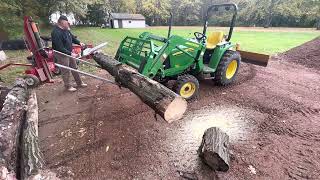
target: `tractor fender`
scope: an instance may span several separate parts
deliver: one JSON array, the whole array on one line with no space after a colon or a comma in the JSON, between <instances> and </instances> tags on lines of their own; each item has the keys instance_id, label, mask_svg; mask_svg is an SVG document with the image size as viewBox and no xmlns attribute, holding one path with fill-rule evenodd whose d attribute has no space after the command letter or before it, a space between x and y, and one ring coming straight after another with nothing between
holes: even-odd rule
<instances>
[{"instance_id":1,"label":"tractor fender","mask_svg":"<svg viewBox=\"0 0 320 180\"><path fill-rule=\"evenodd\" d=\"M219 64L222 57L225 53L226 51L235 47L237 45L233 44L229 43L231 44L226 43L228 44L219 45L218 44L216 48L215 48L212 56L209 63L209 67L215 70L217 69L217 67Z\"/></svg>"}]
</instances>

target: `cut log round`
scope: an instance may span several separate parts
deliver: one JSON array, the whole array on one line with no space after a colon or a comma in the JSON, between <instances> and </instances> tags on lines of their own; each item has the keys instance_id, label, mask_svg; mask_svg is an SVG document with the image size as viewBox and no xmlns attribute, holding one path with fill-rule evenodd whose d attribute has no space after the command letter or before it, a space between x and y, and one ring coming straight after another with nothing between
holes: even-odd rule
<instances>
[{"instance_id":1,"label":"cut log round","mask_svg":"<svg viewBox=\"0 0 320 180\"><path fill-rule=\"evenodd\" d=\"M198 151L199 155L203 161L213 169L219 171L223 171L225 172L229 170L230 157L229 150L229 136L218 128L217 127L213 127L206 130L203 136L202 142L200 146Z\"/></svg>"},{"instance_id":2,"label":"cut log round","mask_svg":"<svg viewBox=\"0 0 320 180\"><path fill-rule=\"evenodd\" d=\"M38 138L38 107L36 94L33 90L28 100L28 106L26 114L26 118L23 127L22 137L21 152L21 166L20 168L21 172L21 176L25 179L30 176L36 173L41 169L43 168L44 163L41 152L39 147Z\"/></svg>"},{"instance_id":3,"label":"cut log round","mask_svg":"<svg viewBox=\"0 0 320 180\"><path fill-rule=\"evenodd\" d=\"M141 74L135 69L131 67L121 63L115 60L111 57L105 55L101 53L94 54L94 60L104 69L110 73L121 85L127 88L140 97L140 99L148 105L153 109L169 123L181 119L187 108L187 102L183 98L172 91L163 85Z\"/></svg>"},{"instance_id":4,"label":"cut log round","mask_svg":"<svg viewBox=\"0 0 320 180\"><path fill-rule=\"evenodd\" d=\"M16 167L17 157L18 153L17 149L19 142L19 138L21 131L21 125L23 118L24 120L27 99L28 97L27 85L25 83L23 79L17 79L14 86L7 95L3 105L3 107L0 113L0 150L1 150L0 154L7 164L9 171L15 171Z\"/></svg>"}]
</instances>

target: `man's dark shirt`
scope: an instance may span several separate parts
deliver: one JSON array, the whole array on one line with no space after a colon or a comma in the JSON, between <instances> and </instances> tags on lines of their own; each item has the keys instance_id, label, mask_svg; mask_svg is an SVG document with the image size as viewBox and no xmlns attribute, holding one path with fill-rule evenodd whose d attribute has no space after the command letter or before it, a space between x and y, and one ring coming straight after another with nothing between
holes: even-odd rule
<instances>
[{"instance_id":1,"label":"man's dark shirt","mask_svg":"<svg viewBox=\"0 0 320 180\"><path fill-rule=\"evenodd\" d=\"M52 46L54 50L70 55L71 55L72 49L72 43L80 45L80 41L76 39L74 35L73 36L69 30L64 30L60 28L57 26L56 25L51 34L52 42Z\"/></svg>"}]
</instances>

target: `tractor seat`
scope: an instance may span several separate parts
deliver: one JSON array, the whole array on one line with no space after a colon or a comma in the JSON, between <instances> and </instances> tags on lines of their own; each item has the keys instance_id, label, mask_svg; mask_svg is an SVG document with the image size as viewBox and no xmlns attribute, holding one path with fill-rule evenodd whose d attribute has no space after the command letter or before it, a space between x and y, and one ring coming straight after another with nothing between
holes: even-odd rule
<instances>
[{"instance_id":1,"label":"tractor seat","mask_svg":"<svg viewBox=\"0 0 320 180\"><path fill-rule=\"evenodd\" d=\"M221 31L217 32L211 32L207 40L206 48L209 49L214 49L218 43L222 42L222 41L224 37L224 33Z\"/></svg>"}]
</instances>

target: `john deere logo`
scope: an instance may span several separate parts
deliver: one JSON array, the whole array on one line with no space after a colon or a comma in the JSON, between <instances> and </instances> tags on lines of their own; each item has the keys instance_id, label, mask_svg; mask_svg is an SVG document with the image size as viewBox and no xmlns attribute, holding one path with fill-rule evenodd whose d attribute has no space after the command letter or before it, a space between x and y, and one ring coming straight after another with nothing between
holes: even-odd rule
<instances>
[{"instance_id":1,"label":"john deere logo","mask_svg":"<svg viewBox=\"0 0 320 180\"><path fill-rule=\"evenodd\" d=\"M184 51L188 52L192 52L195 50L192 48L186 48L188 49L184 49ZM173 56L176 56L179 55L184 53L181 51L174 53Z\"/></svg>"}]
</instances>

